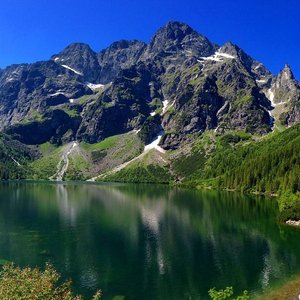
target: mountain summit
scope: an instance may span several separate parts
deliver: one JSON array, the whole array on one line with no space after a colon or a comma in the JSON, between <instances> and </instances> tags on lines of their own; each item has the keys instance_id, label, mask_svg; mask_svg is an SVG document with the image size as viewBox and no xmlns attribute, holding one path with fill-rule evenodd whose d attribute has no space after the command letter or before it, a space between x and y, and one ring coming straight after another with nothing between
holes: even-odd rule
<instances>
[{"instance_id":1,"label":"mountain summit","mask_svg":"<svg viewBox=\"0 0 300 300\"><path fill-rule=\"evenodd\" d=\"M261 63L252 58L239 47L231 42L218 46L186 24L179 22L171 21L157 31L148 44L135 40L130 41L122 40L116 42L98 53L94 52L88 45L81 43L71 44L59 53L52 56L50 61L11 66L0 71L0 128L17 140L30 145L48 142L60 145L75 140L96 143L110 136L138 130L141 140L147 142L160 135L159 146L166 150L178 148L194 135L199 135L210 129L220 133L236 130L254 134L264 135L280 126L290 126L300 122L299 109L300 97L299 86L288 64L276 77ZM34 138L30 133L35 132Z\"/></svg>"}]
</instances>

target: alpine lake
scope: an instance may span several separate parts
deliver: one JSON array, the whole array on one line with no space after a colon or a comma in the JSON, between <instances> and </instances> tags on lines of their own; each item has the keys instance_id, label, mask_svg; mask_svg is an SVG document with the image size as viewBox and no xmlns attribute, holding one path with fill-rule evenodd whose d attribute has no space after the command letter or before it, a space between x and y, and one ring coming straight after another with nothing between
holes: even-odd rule
<instances>
[{"instance_id":1,"label":"alpine lake","mask_svg":"<svg viewBox=\"0 0 300 300\"><path fill-rule=\"evenodd\" d=\"M277 223L278 208L276 200L257 196L222 192L187 190L158 185L103 184L32 182L0 182L0 263L13 262L17 265L44 268L46 262L52 263L56 270L62 274L62 279L72 279L74 291L88 298L98 289L102 290L104 300L118 299L133 300L180 300L208 299L208 289L215 287L219 290L231 285L237 294L247 289L251 295L264 292L288 280L295 274L300 274L300 229Z\"/></svg>"}]
</instances>

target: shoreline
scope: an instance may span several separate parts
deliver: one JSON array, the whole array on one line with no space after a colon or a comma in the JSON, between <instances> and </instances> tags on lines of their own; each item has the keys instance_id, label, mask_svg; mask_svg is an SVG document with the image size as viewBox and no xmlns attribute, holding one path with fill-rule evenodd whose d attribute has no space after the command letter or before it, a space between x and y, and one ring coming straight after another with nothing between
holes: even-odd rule
<instances>
[{"instance_id":1,"label":"shoreline","mask_svg":"<svg viewBox=\"0 0 300 300\"><path fill-rule=\"evenodd\" d=\"M0 182L17 182L38 183L61 184L70 184L74 183L79 184L103 184L156 184L168 186L174 188L180 188L194 190L201 190L222 191L232 193L251 194L257 196L262 196L272 198L276 200L278 204L279 195L276 193L262 193L255 191L242 192L234 189L227 189L229 188L219 189L214 188L211 186L198 186L200 185L193 186L189 186L182 184L174 184L174 182L164 183L155 183L149 182L145 183L141 182L128 182L114 181L110 182L106 181L92 181L86 180L68 181L70 180L65 181L61 180L62 181L55 180L25 179L8 179L4 180L0 180ZM284 221L283 220L279 221L278 219L278 223L293 227L300 228L300 220L289 219Z\"/></svg>"},{"instance_id":2,"label":"shoreline","mask_svg":"<svg viewBox=\"0 0 300 300\"><path fill-rule=\"evenodd\" d=\"M300 299L300 275L297 275L295 278L294 275L291 279L281 285L263 293L262 294L254 295L253 299L256 300L296 300Z\"/></svg>"},{"instance_id":3,"label":"shoreline","mask_svg":"<svg viewBox=\"0 0 300 300\"><path fill-rule=\"evenodd\" d=\"M297 220L289 220L285 221L285 225L286 224L290 226L296 227L300 227L300 220L296 221Z\"/></svg>"}]
</instances>

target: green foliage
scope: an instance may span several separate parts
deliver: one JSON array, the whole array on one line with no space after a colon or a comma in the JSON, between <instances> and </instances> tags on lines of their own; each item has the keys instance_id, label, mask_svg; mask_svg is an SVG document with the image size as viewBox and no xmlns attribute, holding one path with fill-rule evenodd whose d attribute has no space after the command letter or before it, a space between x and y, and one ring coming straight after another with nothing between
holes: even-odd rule
<instances>
[{"instance_id":1,"label":"green foliage","mask_svg":"<svg viewBox=\"0 0 300 300\"><path fill-rule=\"evenodd\" d=\"M119 137L120 136L117 135L109 137L98 143L93 144L85 143L86 142L81 143L82 148L88 151L92 151L105 150L114 147L118 141Z\"/></svg>"},{"instance_id":2,"label":"green foliage","mask_svg":"<svg viewBox=\"0 0 300 300\"><path fill-rule=\"evenodd\" d=\"M42 123L45 119L44 115L39 112L36 110L32 110L30 115L24 118L20 123L23 124L27 124L33 122L37 122Z\"/></svg>"},{"instance_id":3,"label":"green foliage","mask_svg":"<svg viewBox=\"0 0 300 300\"><path fill-rule=\"evenodd\" d=\"M206 159L205 154L203 149L199 150L195 150L197 149L193 150L191 154L180 158L180 159L173 161L172 167L179 176L186 177L190 177L192 173L194 176L198 174L203 169Z\"/></svg>"},{"instance_id":4,"label":"green foliage","mask_svg":"<svg viewBox=\"0 0 300 300\"><path fill-rule=\"evenodd\" d=\"M279 218L280 221L284 222L288 220L300 220L300 192L298 192L294 194L290 192L285 192L280 196L278 200L280 213Z\"/></svg>"},{"instance_id":5,"label":"green foliage","mask_svg":"<svg viewBox=\"0 0 300 300\"><path fill-rule=\"evenodd\" d=\"M17 267L12 264L9 264L4 266L0 274L0 299L5 300L21 300L25 299L46 300L83 300L82 296L74 295L71 289L71 282L69 281L63 283L59 283L60 279L60 276L51 265L47 264L44 272L36 268L22 268ZM94 295L93 300L99 300L101 296L101 292L99 291Z\"/></svg>"},{"instance_id":6,"label":"green foliage","mask_svg":"<svg viewBox=\"0 0 300 300\"><path fill-rule=\"evenodd\" d=\"M105 177L105 181L121 182L138 183L168 183L171 181L171 177L168 171L164 168L157 165L148 165L146 166L138 165L136 166L132 166L125 168L114 174L109 175Z\"/></svg>"},{"instance_id":7,"label":"green foliage","mask_svg":"<svg viewBox=\"0 0 300 300\"><path fill-rule=\"evenodd\" d=\"M230 133L225 135L220 138L220 143L225 147L232 144L236 144L240 142L241 141L249 140L251 137L251 135L246 133L240 132L238 133Z\"/></svg>"},{"instance_id":8,"label":"green foliage","mask_svg":"<svg viewBox=\"0 0 300 300\"><path fill-rule=\"evenodd\" d=\"M195 86L200 84L204 82L205 78L206 77L200 77L199 74L201 73L199 65L195 65L193 66L185 69L182 73L182 81L187 82L189 82L190 85Z\"/></svg>"},{"instance_id":9,"label":"green foliage","mask_svg":"<svg viewBox=\"0 0 300 300\"><path fill-rule=\"evenodd\" d=\"M89 169L89 163L82 155L78 154L77 154L69 157L69 164L68 169L65 175L64 180L86 180L87 178L86 173Z\"/></svg>"},{"instance_id":10,"label":"green foliage","mask_svg":"<svg viewBox=\"0 0 300 300\"><path fill-rule=\"evenodd\" d=\"M33 154L30 149L18 142L11 139L7 136L3 134L0 134L0 180L3 179L5 180L10 179L25 179L28 175L28 163L32 158Z\"/></svg>"},{"instance_id":11,"label":"green foliage","mask_svg":"<svg viewBox=\"0 0 300 300\"><path fill-rule=\"evenodd\" d=\"M246 300L250 299L250 298L247 291L244 291L243 294L234 298L232 297L234 293L232 287L227 287L223 290L216 290L215 288L211 289L210 289L208 293L212 300L224 300L228 299L235 300Z\"/></svg>"},{"instance_id":12,"label":"green foliage","mask_svg":"<svg viewBox=\"0 0 300 300\"><path fill-rule=\"evenodd\" d=\"M100 97L103 92L103 91L102 87L101 89L97 90L94 94L81 96L80 98L74 99L74 101L75 103L83 105L87 103L88 102L96 100Z\"/></svg>"},{"instance_id":13,"label":"green foliage","mask_svg":"<svg viewBox=\"0 0 300 300\"><path fill-rule=\"evenodd\" d=\"M72 118L78 117L80 116L80 112L75 108L77 107L73 107L68 105L66 106L65 106L61 109L66 113Z\"/></svg>"},{"instance_id":14,"label":"green foliage","mask_svg":"<svg viewBox=\"0 0 300 300\"><path fill-rule=\"evenodd\" d=\"M31 116L32 120L39 122L43 122L44 120L44 116L39 112L35 110L33 112L32 110Z\"/></svg>"},{"instance_id":15,"label":"green foliage","mask_svg":"<svg viewBox=\"0 0 300 300\"><path fill-rule=\"evenodd\" d=\"M254 191L262 193L281 193L287 191L294 193L300 190L300 125L263 141L244 145L238 145L235 147L228 147L215 154L210 160L207 167L207 173L208 177L216 177L221 176L223 180L222 187L239 190Z\"/></svg>"},{"instance_id":16,"label":"green foliage","mask_svg":"<svg viewBox=\"0 0 300 300\"><path fill-rule=\"evenodd\" d=\"M95 150L91 152L91 157L93 162L97 162L102 160L107 154L107 151L103 150Z\"/></svg>"},{"instance_id":17,"label":"green foliage","mask_svg":"<svg viewBox=\"0 0 300 300\"><path fill-rule=\"evenodd\" d=\"M279 133L275 133L262 139L254 140L255 137L245 133L235 132L220 136L215 136L214 140L206 140L202 138L197 142L190 155L181 157L172 162L172 166L177 174L184 177L182 185L192 187L222 189L269 194L274 195L279 195L280 210L281 212L280 219L284 221L288 219L300 220L300 214L299 194L300 188L300 124Z\"/></svg>"},{"instance_id":18,"label":"green foliage","mask_svg":"<svg viewBox=\"0 0 300 300\"><path fill-rule=\"evenodd\" d=\"M206 160L202 159L203 163L199 167L200 173L192 170L191 174L185 181L195 180L194 185L200 185L206 180L214 181L217 188L253 192L266 193L270 194L288 192L295 193L300 190L300 125L256 142L249 140L249 136L230 134L216 138L215 147L211 152L206 155ZM203 145L204 149L208 145Z\"/></svg>"},{"instance_id":19,"label":"green foliage","mask_svg":"<svg viewBox=\"0 0 300 300\"><path fill-rule=\"evenodd\" d=\"M255 98L252 96L247 95L245 96L244 96L239 99L235 102L235 107L243 107L241 106L249 105L249 103L251 103Z\"/></svg>"},{"instance_id":20,"label":"green foliage","mask_svg":"<svg viewBox=\"0 0 300 300\"><path fill-rule=\"evenodd\" d=\"M32 174L31 176L35 179L42 179L46 180L50 178L52 175L56 173L57 169L57 165L60 159L60 158L62 147L55 147L53 144L48 143L42 144L39 148L43 155L44 156L34 161L30 164Z\"/></svg>"},{"instance_id":21,"label":"green foliage","mask_svg":"<svg viewBox=\"0 0 300 300\"><path fill-rule=\"evenodd\" d=\"M47 142L45 143L44 143L40 145L39 146L39 151L44 155L46 155L50 153L56 149L57 147L53 144L49 143L51 142Z\"/></svg>"},{"instance_id":22,"label":"green foliage","mask_svg":"<svg viewBox=\"0 0 300 300\"><path fill-rule=\"evenodd\" d=\"M155 98L151 101L150 105L154 111L155 110L158 113L160 113L162 109L162 102L159 98Z\"/></svg>"}]
</instances>

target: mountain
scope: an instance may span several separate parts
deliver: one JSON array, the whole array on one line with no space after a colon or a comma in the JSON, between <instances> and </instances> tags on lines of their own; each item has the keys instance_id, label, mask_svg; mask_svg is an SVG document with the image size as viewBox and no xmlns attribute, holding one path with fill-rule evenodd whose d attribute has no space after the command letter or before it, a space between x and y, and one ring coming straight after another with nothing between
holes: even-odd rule
<instances>
[{"instance_id":1,"label":"mountain","mask_svg":"<svg viewBox=\"0 0 300 300\"><path fill-rule=\"evenodd\" d=\"M13 65L1 71L0 80L0 128L25 144L40 144L51 140L59 144L67 143L75 139L93 143L98 142L109 136L140 129L149 122L155 123L149 132L149 136L143 138L147 141L160 132L165 132L160 142L163 149L176 149L191 134L200 133L213 129L219 132L234 130L241 130L255 134L265 134L273 130L275 124L279 126L290 126L299 122L299 85L288 66L281 71L278 76L274 76L260 63L253 59L237 46L229 42L221 47L213 43L186 24L172 21L158 30L148 44L136 40L130 41L123 40L116 42L98 53L94 52L88 45L80 43L71 44L58 54L53 55L49 61L20 65ZM28 138L28 132L33 130L37 133L35 138ZM161 115L155 121L151 120L154 114Z\"/></svg>"},{"instance_id":2,"label":"mountain","mask_svg":"<svg viewBox=\"0 0 300 300\"><path fill-rule=\"evenodd\" d=\"M285 65L278 75L273 75L262 63L257 61L231 41L219 46L184 23L171 21L157 31L148 44L137 40L119 40L97 53L84 43L73 43L47 61L10 66L0 71L0 129L3 133L0 151L3 166L6 160L13 171L2 174L2 178L27 178L59 180L106 180L144 182L175 182L183 185L246 190L273 193L288 191L295 194L300 188L295 182L300 178L292 164L299 164L299 155L294 155L297 151L300 117L300 85L295 78L289 65ZM244 175L256 161L260 163L261 173L255 171L250 179ZM285 153L294 159L288 159L283 167L277 157L285 157ZM292 135L293 146L287 146ZM275 181L266 175L269 170ZM278 166L282 172L275 173Z\"/></svg>"},{"instance_id":3,"label":"mountain","mask_svg":"<svg viewBox=\"0 0 300 300\"><path fill-rule=\"evenodd\" d=\"M82 79L88 82L92 82L97 81L100 77L100 66L98 60L97 54L87 45L82 43L75 43L70 45L58 54L52 56L52 60L63 67L68 69L81 76L82 76Z\"/></svg>"}]
</instances>

